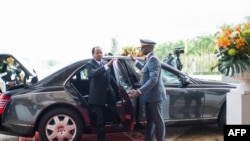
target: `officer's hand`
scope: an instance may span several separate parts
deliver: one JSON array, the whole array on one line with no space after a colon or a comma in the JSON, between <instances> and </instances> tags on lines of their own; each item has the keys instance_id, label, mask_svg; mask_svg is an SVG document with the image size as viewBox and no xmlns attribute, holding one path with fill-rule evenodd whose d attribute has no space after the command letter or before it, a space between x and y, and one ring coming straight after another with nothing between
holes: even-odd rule
<instances>
[{"instance_id":1,"label":"officer's hand","mask_svg":"<svg viewBox=\"0 0 250 141\"><path fill-rule=\"evenodd\" d=\"M131 54L127 55L132 59L130 60L136 61L135 57Z\"/></svg>"},{"instance_id":2,"label":"officer's hand","mask_svg":"<svg viewBox=\"0 0 250 141\"><path fill-rule=\"evenodd\" d=\"M138 90L137 90L131 89L133 90L129 90L128 93L129 97L131 98L135 98L139 96L140 94Z\"/></svg>"}]
</instances>

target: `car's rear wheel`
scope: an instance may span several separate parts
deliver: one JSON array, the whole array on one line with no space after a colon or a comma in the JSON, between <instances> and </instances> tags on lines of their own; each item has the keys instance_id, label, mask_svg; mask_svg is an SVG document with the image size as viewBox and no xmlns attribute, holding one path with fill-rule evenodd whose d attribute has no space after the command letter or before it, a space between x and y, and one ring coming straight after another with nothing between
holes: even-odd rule
<instances>
[{"instance_id":1,"label":"car's rear wheel","mask_svg":"<svg viewBox=\"0 0 250 141\"><path fill-rule=\"evenodd\" d=\"M81 138L83 131L83 126L79 116L72 110L63 108L56 108L54 109L49 111L44 115L40 121L38 129L40 137L42 141L77 141L81 140Z\"/></svg>"}]
</instances>

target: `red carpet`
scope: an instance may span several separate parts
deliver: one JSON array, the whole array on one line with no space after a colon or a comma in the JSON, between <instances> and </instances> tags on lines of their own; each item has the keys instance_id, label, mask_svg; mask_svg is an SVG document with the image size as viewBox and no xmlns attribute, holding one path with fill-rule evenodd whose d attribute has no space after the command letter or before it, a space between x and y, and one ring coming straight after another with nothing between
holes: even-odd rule
<instances>
[{"instance_id":1,"label":"red carpet","mask_svg":"<svg viewBox=\"0 0 250 141\"><path fill-rule=\"evenodd\" d=\"M116 140L123 141L143 141L144 139L144 137L141 133L137 132L133 132L130 137L130 132L122 132L118 133L112 133L106 134L106 140L109 141L118 141ZM82 140L91 141L95 141L97 139L95 134L89 134L91 135L85 134L83 134L82 139ZM41 141L39 137L39 136L38 132L34 138L28 138L20 137L19 136L18 141Z\"/></svg>"}]
</instances>

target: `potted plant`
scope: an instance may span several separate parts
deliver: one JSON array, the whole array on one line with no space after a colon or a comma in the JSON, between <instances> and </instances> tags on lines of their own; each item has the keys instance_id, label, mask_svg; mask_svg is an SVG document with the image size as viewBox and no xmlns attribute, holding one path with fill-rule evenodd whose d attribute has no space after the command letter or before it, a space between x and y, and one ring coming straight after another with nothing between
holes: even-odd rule
<instances>
[{"instance_id":1,"label":"potted plant","mask_svg":"<svg viewBox=\"0 0 250 141\"><path fill-rule=\"evenodd\" d=\"M243 74L249 69L250 63L250 23L243 23L236 26L230 26L226 25L221 28L221 32L218 33L216 37L216 42L217 44L214 50L214 53L217 54L217 59L218 57L217 63L211 67L211 71L218 67L218 71L225 75L226 76L233 76Z\"/></svg>"}]
</instances>

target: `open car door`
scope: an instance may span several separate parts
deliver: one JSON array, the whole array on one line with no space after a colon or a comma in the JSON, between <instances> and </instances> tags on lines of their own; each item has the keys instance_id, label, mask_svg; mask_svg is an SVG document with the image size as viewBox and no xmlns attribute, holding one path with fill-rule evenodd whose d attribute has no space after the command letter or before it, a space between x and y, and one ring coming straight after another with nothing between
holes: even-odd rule
<instances>
[{"instance_id":1,"label":"open car door","mask_svg":"<svg viewBox=\"0 0 250 141\"><path fill-rule=\"evenodd\" d=\"M134 99L130 99L128 94L127 91L131 89L132 89L132 84L128 76L127 75L125 67L122 63L119 63L119 60L117 60L113 62L113 66L118 88L119 88L119 92L121 96L121 100L117 102L117 106L119 113L120 111L119 116L120 114L121 118L126 128L127 127L131 130L133 130L134 126L134 119L135 115L134 111L134 105L135 101Z\"/></svg>"}]
</instances>

